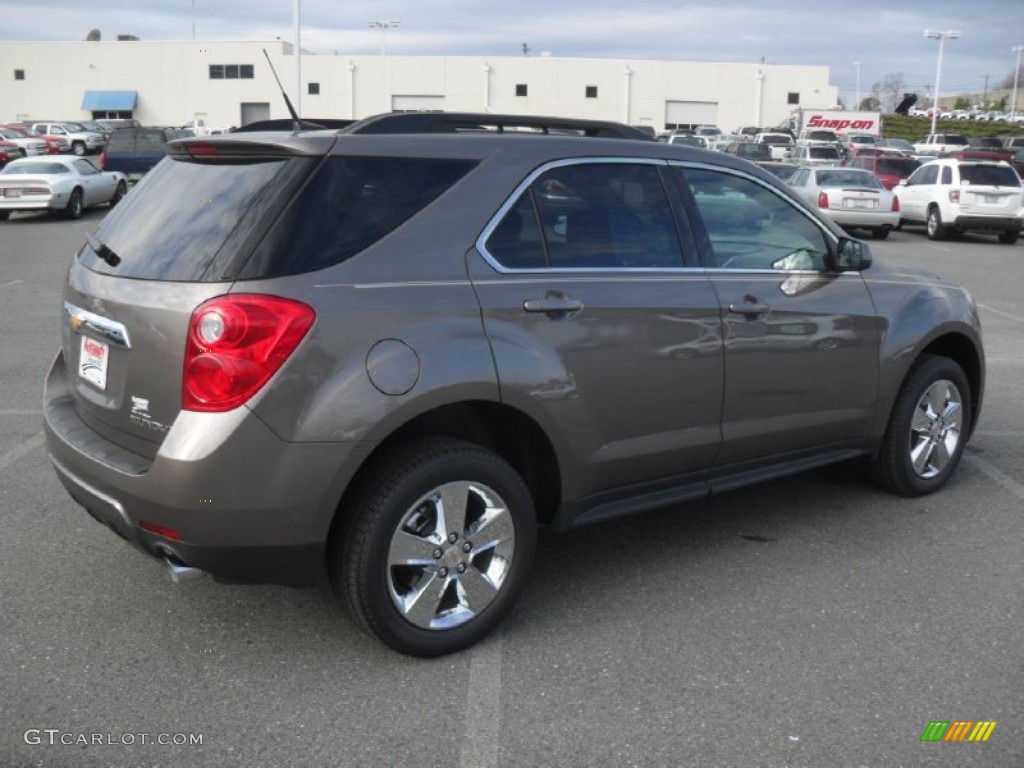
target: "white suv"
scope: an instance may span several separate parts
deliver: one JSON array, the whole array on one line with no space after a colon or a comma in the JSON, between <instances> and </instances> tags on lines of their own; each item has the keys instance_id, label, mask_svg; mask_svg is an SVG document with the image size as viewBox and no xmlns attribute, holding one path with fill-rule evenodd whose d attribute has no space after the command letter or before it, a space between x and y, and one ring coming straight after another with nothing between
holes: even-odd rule
<instances>
[{"instance_id":1,"label":"white suv","mask_svg":"<svg viewBox=\"0 0 1024 768\"><path fill-rule=\"evenodd\" d=\"M908 179L901 181L894 191L899 200L900 224L925 224L930 239L939 240L952 233L973 232L998 233L1000 243L1011 244L1017 242L1023 221L1024 197L1020 177L1007 162L947 159L939 159L927 163L916 170Z\"/></svg>"}]
</instances>

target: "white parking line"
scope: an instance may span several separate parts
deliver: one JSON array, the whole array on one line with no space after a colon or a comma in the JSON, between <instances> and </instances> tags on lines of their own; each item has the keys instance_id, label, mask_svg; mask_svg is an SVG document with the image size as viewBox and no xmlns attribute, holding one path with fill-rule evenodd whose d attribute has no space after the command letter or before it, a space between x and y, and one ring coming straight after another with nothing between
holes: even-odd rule
<instances>
[{"instance_id":1,"label":"white parking line","mask_svg":"<svg viewBox=\"0 0 1024 768\"><path fill-rule=\"evenodd\" d=\"M979 436L994 437L1024 437L1024 431L987 431L978 430L974 434Z\"/></svg>"},{"instance_id":2,"label":"white parking line","mask_svg":"<svg viewBox=\"0 0 1024 768\"><path fill-rule=\"evenodd\" d=\"M1024 323L1024 317L1022 317L1001 311L983 304L978 304L978 307L985 310L1009 319Z\"/></svg>"},{"instance_id":3,"label":"white parking line","mask_svg":"<svg viewBox=\"0 0 1024 768\"><path fill-rule=\"evenodd\" d=\"M0 471L5 469L18 459L34 450L42 445L44 441L44 433L41 431L20 445L0 456Z\"/></svg>"},{"instance_id":4,"label":"white parking line","mask_svg":"<svg viewBox=\"0 0 1024 768\"><path fill-rule=\"evenodd\" d=\"M42 415L42 409L0 409L0 416L15 416Z\"/></svg>"},{"instance_id":5,"label":"white parking line","mask_svg":"<svg viewBox=\"0 0 1024 768\"><path fill-rule=\"evenodd\" d=\"M1019 498L1024 500L1024 485L1015 480L1007 475L990 463L975 456L964 456L968 462L983 473Z\"/></svg>"},{"instance_id":6,"label":"white parking line","mask_svg":"<svg viewBox=\"0 0 1024 768\"><path fill-rule=\"evenodd\" d=\"M946 253L953 253L952 249L925 243L925 248L926 247Z\"/></svg>"},{"instance_id":7,"label":"white parking line","mask_svg":"<svg viewBox=\"0 0 1024 768\"><path fill-rule=\"evenodd\" d=\"M17 280L1 284L0 283L0 288L10 287L24 282L22 279Z\"/></svg>"},{"instance_id":8,"label":"white parking line","mask_svg":"<svg viewBox=\"0 0 1024 768\"><path fill-rule=\"evenodd\" d=\"M488 639L471 649L466 710L465 731L462 741L459 764L460 768L494 768L497 764L500 732L502 645L500 633L496 633Z\"/></svg>"}]
</instances>

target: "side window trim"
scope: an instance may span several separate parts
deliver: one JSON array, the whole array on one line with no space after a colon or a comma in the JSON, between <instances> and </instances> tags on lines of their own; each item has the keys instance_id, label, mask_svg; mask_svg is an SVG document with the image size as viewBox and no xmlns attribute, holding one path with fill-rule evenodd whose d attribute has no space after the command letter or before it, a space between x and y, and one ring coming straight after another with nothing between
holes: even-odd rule
<instances>
[{"instance_id":1,"label":"side window trim","mask_svg":"<svg viewBox=\"0 0 1024 768\"><path fill-rule=\"evenodd\" d=\"M540 216L532 191L533 184L540 177L551 170L563 167L596 164L644 165L659 169L667 169L670 161L648 157L596 156L571 158L548 162L533 170L513 191L488 222L475 242L476 249L490 266L500 273L508 274L551 273L576 274L583 272L648 273L655 272L704 270L697 260L697 254L687 249L695 247L692 238L684 236L683 228L688 224L679 220L681 212L674 185L666 185L666 179L658 170L666 200L672 211L682 252L680 265L671 267L550 267L550 250L545 239L545 259L549 266L542 268L513 268L505 266L488 251L486 243L508 213L518 202L525 192L529 192L535 215Z\"/></svg>"},{"instance_id":2,"label":"side window trim","mask_svg":"<svg viewBox=\"0 0 1024 768\"><path fill-rule=\"evenodd\" d=\"M670 161L669 166L682 170L683 174L689 169L703 170L737 177L754 183L773 194L785 203L789 204L802 214L816 228L823 234L827 246L831 249L838 248L838 237L820 222L808 209L804 201L798 198L787 197L762 180L740 170L701 163L678 161ZM714 264L714 254L709 234L704 226L696 200L686 184L675 184L683 201L697 247L703 270L711 269L726 272ZM765 268L761 269L744 268L737 271L778 274L777 270Z\"/></svg>"}]
</instances>

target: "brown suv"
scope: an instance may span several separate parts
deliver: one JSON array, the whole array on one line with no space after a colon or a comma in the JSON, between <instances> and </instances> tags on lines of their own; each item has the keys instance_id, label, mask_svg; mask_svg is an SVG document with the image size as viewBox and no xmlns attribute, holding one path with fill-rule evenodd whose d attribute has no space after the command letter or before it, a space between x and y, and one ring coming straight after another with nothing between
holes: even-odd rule
<instances>
[{"instance_id":1,"label":"brown suv","mask_svg":"<svg viewBox=\"0 0 1024 768\"><path fill-rule=\"evenodd\" d=\"M874 262L866 244L850 239L770 174L740 158L656 142L631 128L607 123L486 115L396 115L329 132L231 134L170 142L169 154L89 236L69 269L62 307L63 345L45 382L44 409L49 454L67 491L97 519L144 551L163 559L178 580L205 570L219 579L306 583L328 573L360 625L403 653L437 655L468 646L496 626L526 584L540 524L561 530L670 505L842 460L864 458L876 483L906 496L935 492L951 478L981 410L985 367L978 314L968 293L933 276Z\"/></svg>"}]
</instances>

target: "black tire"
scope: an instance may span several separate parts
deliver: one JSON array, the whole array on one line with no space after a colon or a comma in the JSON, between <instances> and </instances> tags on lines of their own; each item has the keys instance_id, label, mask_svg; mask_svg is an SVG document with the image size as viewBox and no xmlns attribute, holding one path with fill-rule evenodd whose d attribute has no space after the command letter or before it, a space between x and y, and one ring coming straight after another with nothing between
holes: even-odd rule
<instances>
[{"instance_id":1,"label":"black tire","mask_svg":"<svg viewBox=\"0 0 1024 768\"><path fill-rule=\"evenodd\" d=\"M874 239L883 240L889 236L890 230L888 227L879 227L872 230L872 234Z\"/></svg>"},{"instance_id":2,"label":"black tire","mask_svg":"<svg viewBox=\"0 0 1024 768\"><path fill-rule=\"evenodd\" d=\"M6 221L9 219L11 211L0 211L0 221Z\"/></svg>"},{"instance_id":3,"label":"black tire","mask_svg":"<svg viewBox=\"0 0 1024 768\"><path fill-rule=\"evenodd\" d=\"M458 651L482 639L500 623L524 587L536 545L536 518L531 494L519 474L503 458L473 443L440 437L414 440L386 452L365 469L340 510L341 517L329 545L328 558L334 591L345 599L355 620L366 630L399 652L429 658ZM457 520L462 499L463 524L449 523L441 512L448 501ZM503 543L472 541L484 529ZM491 515L483 529L477 529L485 506ZM408 542L410 548L399 555L395 550ZM443 534L449 527L462 528L450 532L455 538ZM395 565L412 559L415 564Z\"/></svg>"},{"instance_id":4,"label":"black tire","mask_svg":"<svg viewBox=\"0 0 1024 768\"><path fill-rule=\"evenodd\" d=\"M893 228L895 231L899 231L903 229L905 221L904 221L901 217Z\"/></svg>"},{"instance_id":5,"label":"black tire","mask_svg":"<svg viewBox=\"0 0 1024 768\"><path fill-rule=\"evenodd\" d=\"M127 186L125 182L121 180L118 184L114 194L109 203L111 208L115 207L125 196L127 193Z\"/></svg>"},{"instance_id":6,"label":"black tire","mask_svg":"<svg viewBox=\"0 0 1024 768\"><path fill-rule=\"evenodd\" d=\"M962 368L952 359L939 356L925 355L918 361L905 380L894 404L882 445L870 465L870 477L878 486L897 494L914 497L938 491L949 480L960 461L973 419L971 395L969 384ZM915 465L915 455L924 458L920 467ZM941 410L941 418L931 418L930 414L937 414Z\"/></svg>"},{"instance_id":7,"label":"black tire","mask_svg":"<svg viewBox=\"0 0 1024 768\"><path fill-rule=\"evenodd\" d=\"M86 156L86 147L84 143L79 141L77 141L72 144L72 153L77 156Z\"/></svg>"},{"instance_id":8,"label":"black tire","mask_svg":"<svg viewBox=\"0 0 1024 768\"><path fill-rule=\"evenodd\" d=\"M81 188L75 188L72 193L64 210L64 216L69 219L76 219L80 218L83 212L83 194Z\"/></svg>"},{"instance_id":9,"label":"black tire","mask_svg":"<svg viewBox=\"0 0 1024 768\"><path fill-rule=\"evenodd\" d=\"M945 238L947 234L947 228L942 222L941 215L937 206L933 206L927 213L926 228L929 239L934 240L941 240Z\"/></svg>"},{"instance_id":10,"label":"black tire","mask_svg":"<svg viewBox=\"0 0 1024 768\"><path fill-rule=\"evenodd\" d=\"M1000 243L1010 245L1016 243L1019 237L1019 230L1013 230L999 233L998 238Z\"/></svg>"}]
</instances>

